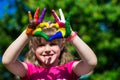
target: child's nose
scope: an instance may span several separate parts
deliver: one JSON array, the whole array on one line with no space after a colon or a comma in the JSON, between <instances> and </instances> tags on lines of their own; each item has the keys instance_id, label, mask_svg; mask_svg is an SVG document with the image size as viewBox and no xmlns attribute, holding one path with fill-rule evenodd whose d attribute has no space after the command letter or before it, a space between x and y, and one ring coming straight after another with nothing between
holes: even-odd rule
<instances>
[{"instance_id":1,"label":"child's nose","mask_svg":"<svg viewBox=\"0 0 120 80\"><path fill-rule=\"evenodd\" d=\"M50 45L46 45L45 49L45 53L50 53L51 50Z\"/></svg>"},{"instance_id":2,"label":"child's nose","mask_svg":"<svg viewBox=\"0 0 120 80\"><path fill-rule=\"evenodd\" d=\"M51 52L49 51L45 51L46 54L49 54Z\"/></svg>"}]
</instances>

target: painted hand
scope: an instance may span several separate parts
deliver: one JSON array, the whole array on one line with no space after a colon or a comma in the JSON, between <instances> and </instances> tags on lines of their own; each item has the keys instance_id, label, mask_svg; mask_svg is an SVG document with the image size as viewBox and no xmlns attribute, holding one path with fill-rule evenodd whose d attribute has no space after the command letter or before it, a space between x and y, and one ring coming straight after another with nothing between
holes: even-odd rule
<instances>
[{"instance_id":1,"label":"painted hand","mask_svg":"<svg viewBox=\"0 0 120 80\"><path fill-rule=\"evenodd\" d=\"M59 19L59 18L54 10L52 10L52 14L54 17L59 26L58 30L57 30L56 34L55 34L49 38L49 42L50 41L57 38L66 38L70 35L72 30L71 31L70 22L70 14L67 19L68 20L65 20L64 15L61 9L59 9L60 17L62 19Z\"/></svg>"},{"instance_id":2,"label":"painted hand","mask_svg":"<svg viewBox=\"0 0 120 80\"><path fill-rule=\"evenodd\" d=\"M28 11L29 23L28 27L26 31L26 34L35 36L39 36L44 37L47 41L49 37L42 31L40 24L43 20L46 12L46 8L45 7L41 14L39 18L39 14L40 8L37 8L35 14L34 15L34 19L32 19L32 16L30 11Z\"/></svg>"}]
</instances>

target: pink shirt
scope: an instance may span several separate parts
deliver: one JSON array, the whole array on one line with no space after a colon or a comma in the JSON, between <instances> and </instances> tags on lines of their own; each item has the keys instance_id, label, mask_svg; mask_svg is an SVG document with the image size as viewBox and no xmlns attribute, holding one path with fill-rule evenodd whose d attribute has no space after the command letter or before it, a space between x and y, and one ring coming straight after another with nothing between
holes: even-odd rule
<instances>
[{"instance_id":1,"label":"pink shirt","mask_svg":"<svg viewBox=\"0 0 120 80\"><path fill-rule=\"evenodd\" d=\"M72 70L72 66L75 61L72 61L64 65L60 66L53 67L49 68L38 67L30 63L27 63L28 69L28 71L25 77L20 79L23 80L77 80L79 77L76 75L75 74Z\"/></svg>"}]
</instances>

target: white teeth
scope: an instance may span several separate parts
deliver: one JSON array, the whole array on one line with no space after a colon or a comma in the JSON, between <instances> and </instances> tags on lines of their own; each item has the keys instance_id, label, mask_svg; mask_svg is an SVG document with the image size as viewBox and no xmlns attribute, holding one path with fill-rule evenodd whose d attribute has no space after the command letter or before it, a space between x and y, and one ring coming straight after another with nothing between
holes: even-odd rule
<instances>
[{"instance_id":1,"label":"white teeth","mask_svg":"<svg viewBox=\"0 0 120 80\"><path fill-rule=\"evenodd\" d=\"M53 56L53 54L48 54L50 55L42 55L45 56Z\"/></svg>"}]
</instances>

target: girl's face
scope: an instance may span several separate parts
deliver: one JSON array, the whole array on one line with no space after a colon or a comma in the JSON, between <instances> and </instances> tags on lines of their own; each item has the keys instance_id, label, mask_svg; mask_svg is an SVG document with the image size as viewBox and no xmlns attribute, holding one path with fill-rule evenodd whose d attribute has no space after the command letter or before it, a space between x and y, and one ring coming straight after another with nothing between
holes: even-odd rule
<instances>
[{"instance_id":1,"label":"girl's face","mask_svg":"<svg viewBox=\"0 0 120 80\"><path fill-rule=\"evenodd\" d=\"M62 45L62 41L59 40L61 39L56 39L50 42L47 41L43 38L41 38L40 42L36 49L35 53L37 58L42 64L44 67L56 66L58 63L58 58L59 58L62 47L63 43Z\"/></svg>"}]
</instances>

